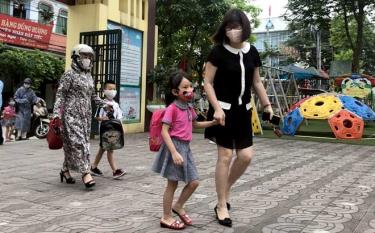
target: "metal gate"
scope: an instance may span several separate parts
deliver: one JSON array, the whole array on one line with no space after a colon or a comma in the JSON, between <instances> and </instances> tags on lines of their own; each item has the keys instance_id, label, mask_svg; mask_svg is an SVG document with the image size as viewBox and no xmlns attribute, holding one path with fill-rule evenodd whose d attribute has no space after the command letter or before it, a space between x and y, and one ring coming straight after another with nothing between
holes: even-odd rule
<instances>
[{"instance_id":1,"label":"metal gate","mask_svg":"<svg viewBox=\"0 0 375 233\"><path fill-rule=\"evenodd\" d=\"M116 85L117 91L116 101L119 102L120 84L121 60L121 51L122 31L118 29L114 30L108 30L88 32L84 32L80 33L80 43L86 44L92 47L95 53L93 64L92 75L94 82L95 88L97 93L100 97L104 97L102 90L103 85L106 80L111 80L115 81ZM95 119L92 122L92 134L98 134L98 123ZM93 118L96 111L95 105L93 105Z\"/></svg>"}]
</instances>

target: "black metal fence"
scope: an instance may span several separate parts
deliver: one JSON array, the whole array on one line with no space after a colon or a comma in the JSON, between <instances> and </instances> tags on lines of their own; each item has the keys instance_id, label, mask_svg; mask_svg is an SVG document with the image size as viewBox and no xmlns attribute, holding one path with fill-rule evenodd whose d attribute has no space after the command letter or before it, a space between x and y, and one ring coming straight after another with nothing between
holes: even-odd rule
<instances>
[{"instance_id":1,"label":"black metal fence","mask_svg":"<svg viewBox=\"0 0 375 233\"><path fill-rule=\"evenodd\" d=\"M88 45L92 47L95 53L95 56L93 64L92 74L96 91L100 97L103 97L103 93L102 91L103 85L106 80L112 80L116 83L116 87L118 91L116 98L117 103L119 101L120 85L121 54L122 31L118 29L114 30L109 30L88 32L84 32L80 33L80 42ZM92 129L92 134L98 134L98 124L93 120ZM93 113L97 110L93 107Z\"/></svg>"}]
</instances>

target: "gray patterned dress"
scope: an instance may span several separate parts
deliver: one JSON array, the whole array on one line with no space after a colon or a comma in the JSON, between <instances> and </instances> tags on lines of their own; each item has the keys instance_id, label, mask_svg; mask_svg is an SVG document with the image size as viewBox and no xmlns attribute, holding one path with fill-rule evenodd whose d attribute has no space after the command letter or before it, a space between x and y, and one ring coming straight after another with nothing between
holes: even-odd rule
<instances>
[{"instance_id":1,"label":"gray patterned dress","mask_svg":"<svg viewBox=\"0 0 375 233\"><path fill-rule=\"evenodd\" d=\"M72 69L65 72L61 77L56 96L56 101L54 107L54 116L58 116L62 119L63 131L63 146L65 157L63 165L63 170L74 170L82 173L82 174L90 172L90 162L89 158L90 152L90 145L89 141L91 126L91 103L92 99L97 105L103 105L104 101L97 96L95 92L94 83L91 74L80 71L72 62Z\"/></svg>"}]
</instances>

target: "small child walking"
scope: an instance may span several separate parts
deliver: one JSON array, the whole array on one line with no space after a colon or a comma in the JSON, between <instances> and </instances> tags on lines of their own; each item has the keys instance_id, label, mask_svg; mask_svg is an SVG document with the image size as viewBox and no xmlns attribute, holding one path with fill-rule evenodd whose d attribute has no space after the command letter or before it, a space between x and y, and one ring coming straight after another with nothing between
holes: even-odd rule
<instances>
[{"instance_id":1,"label":"small child walking","mask_svg":"<svg viewBox=\"0 0 375 233\"><path fill-rule=\"evenodd\" d=\"M12 139L11 135L12 135L14 129L16 117L16 112L15 103L14 99L11 98L9 101L9 105L8 106L4 108L2 115L3 115L3 124L6 128L5 137L6 135L6 142L10 142Z\"/></svg>"},{"instance_id":2,"label":"small child walking","mask_svg":"<svg viewBox=\"0 0 375 233\"><path fill-rule=\"evenodd\" d=\"M184 71L178 71L171 75L169 81L169 86L170 90L166 97L166 103L167 107L162 120L163 124L161 134L164 142L161 147L155 159L152 170L160 174L167 179L167 184L163 198L163 215L160 221L161 227L177 230L185 228L185 225L192 225L192 220L186 212L184 208L185 203L193 193L199 185L197 169L194 160L189 144L192 139L192 127L201 128L205 128L217 124L215 120L211 121L196 122L197 115L190 103L194 96L192 84L189 76ZM180 180L186 183L177 201L172 206L175 191ZM183 221L181 222L174 219L172 215L172 211Z\"/></svg>"},{"instance_id":3,"label":"small child walking","mask_svg":"<svg viewBox=\"0 0 375 233\"><path fill-rule=\"evenodd\" d=\"M117 119L122 120L123 116L122 110L120 109L119 105L114 99L117 94L115 82L111 80L107 80L104 84L104 91L106 106L108 107L98 109L96 118L99 122L105 121L111 119ZM110 166L113 172L113 179L117 179L121 177L127 172L117 167L115 163L113 154L114 154L113 150L107 150L107 158ZM98 176L103 176L102 171L97 167L105 151L102 146L102 142L100 139L100 146L96 156L94 162L91 167L91 174Z\"/></svg>"}]
</instances>

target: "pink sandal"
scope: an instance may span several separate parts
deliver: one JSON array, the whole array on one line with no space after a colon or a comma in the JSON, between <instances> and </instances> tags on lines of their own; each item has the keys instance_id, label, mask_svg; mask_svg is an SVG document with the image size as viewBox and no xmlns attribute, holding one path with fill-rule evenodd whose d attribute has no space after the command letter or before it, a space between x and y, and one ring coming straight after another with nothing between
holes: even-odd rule
<instances>
[{"instance_id":1,"label":"pink sandal","mask_svg":"<svg viewBox=\"0 0 375 233\"><path fill-rule=\"evenodd\" d=\"M164 222L161 219L160 224L160 226L163 228L168 228L174 230L181 230L185 228L185 227L184 223L179 222L181 221L175 220L172 224L168 224Z\"/></svg>"},{"instance_id":2,"label":"pink sandal","mask_svg":"<svg viewBox=\"0 0 375 233\"><path fill-rule=\"evenodd\" d=\"M187 225L192 225L192 220L186 213L181 215L182 214L179 214L176 210L172 209L172 212L179 216L180 219Z\"/></svg>"}]
</instances>

